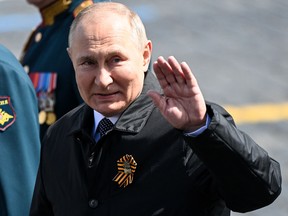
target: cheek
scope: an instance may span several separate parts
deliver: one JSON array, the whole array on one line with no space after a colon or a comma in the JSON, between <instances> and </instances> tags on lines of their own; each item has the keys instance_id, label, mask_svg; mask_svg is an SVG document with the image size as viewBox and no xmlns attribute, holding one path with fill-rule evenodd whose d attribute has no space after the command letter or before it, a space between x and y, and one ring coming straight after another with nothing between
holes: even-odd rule
<instances>
[{"instance_id":1,"label":"cheek","mask_svg":"<svg viewBox=\"0 0 288 216\"><path fill-rule=\"evenodd\" d=\"M75 73L77 74L75 75L76 81L78 88L82 88L82 85L83 79L80 75L79 77L79 74Z\"/></svg>"},{"instance_id":2,"label":"cheek","mask_svg":"<svg viewBox=\"0 0 288 216\"><path fill-rule=\"evenodd\" d=\"M77 83L77 84L82 85L88 85L92 82L93 82L94 79L93 74L88 71L82 70L78 71L77 71L75 75L75 76Z\"/></svg>"},{"instance_id":3,"label":"cheek","mask_svg":"<svg viewBox=\"0 0 288 216\"><path fill-rule=\"evenodd\" d=\"M135 77L134 78L129 85L129 87L128 91L130 94L131 99L133 100L140 95L141 92L143 87L144 77L144 73L142 74L140 74Z\"/></svg>"},{"instance_id":4,"label":"cheek","mask_svg":"<svg viewBox=\"0 0 288 216\"><path fill-rule=\"evenodd\" d=\"M93 78L86 75L84 75L76 74L76 82L80 93L82 97L83 97L85 93L89 90L89 86L91 86L91 84L89 83L93 82Z\"/></svg>"}]
</instances>

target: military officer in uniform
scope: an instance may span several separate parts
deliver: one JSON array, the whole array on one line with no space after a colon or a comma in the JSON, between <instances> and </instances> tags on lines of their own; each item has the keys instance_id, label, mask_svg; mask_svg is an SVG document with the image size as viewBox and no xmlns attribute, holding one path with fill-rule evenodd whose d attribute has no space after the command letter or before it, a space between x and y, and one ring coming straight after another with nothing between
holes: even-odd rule
<instances>
[{"instance_id":1,"label":"military officer in uniform","mask_svg":"<svg viewBox=\"0 0 288 216\"><path fill-rule=\"evenodd\" d=\"M0 215L7 215L11 216L28 215L38 167L40 155L40 145L37 102L36 95L31 81L14 55L3 46L0 45L0 134Z\"/></svg>"},{"instance_id":2,"label":"military officer in uniform","mask_svg":"<svg viewBox=\"0 0 288 216\"><path fill-rule=\"evenodd\" d=\"M27 2L37 7L41 13L42 21L32 33L25 46L21 56L21 62L29 75L34 85L38 99L40 131L40 137L42 138L45 133L47 128L64 114L81 103L83 103L76 86L74 71L72 64L68 56L66 49L68 46L68 34L70 25L75 17L81 10L99 0L27 0Z\"/></svg>"}]
</instances>

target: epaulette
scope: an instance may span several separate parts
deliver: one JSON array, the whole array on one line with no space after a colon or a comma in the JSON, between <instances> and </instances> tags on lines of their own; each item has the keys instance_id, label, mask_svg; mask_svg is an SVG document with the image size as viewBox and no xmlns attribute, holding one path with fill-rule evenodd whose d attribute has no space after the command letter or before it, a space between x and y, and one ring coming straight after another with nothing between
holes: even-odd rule
<instances>
[{"instance_id":1,"label":"epaulette","mask_svg":"<svg viewBox=\"0 0 288 216\"><path fill-rule=\"evenodd\" d=\"M84 8L85 8L93 4L93 1L91 0L86 0L84 1L78 6L74 9L73 14L75 18Z\"/></svg>"},{"instance_id":2,"label":"epaulette","mask_svg":"<svg viewBox=\"0 0 288 216\"><path fill-rule=\"evenodd\" d=\"M42 18L43 16L43 21L44 25L53 25L55 16L59 15L59 14L68 9L69 6L72 2L72 0L58 0L53 3L47 7L42 10L41 9Z\"/></svg>"}]
</instances>

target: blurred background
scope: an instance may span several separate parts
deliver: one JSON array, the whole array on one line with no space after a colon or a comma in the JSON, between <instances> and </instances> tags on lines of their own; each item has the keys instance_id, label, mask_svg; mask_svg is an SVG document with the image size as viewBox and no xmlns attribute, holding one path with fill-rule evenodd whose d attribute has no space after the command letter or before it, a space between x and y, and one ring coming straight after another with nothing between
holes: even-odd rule
<instances>
[{"instance_id":1,"label":"blurred background","mask_svg":"<svg viewBox=\"0 0 288 216\"><path fill-rule=\"evenodd\" d=\"M262 209L244 214L248 216L288 216L288 210L288 124L288 0L188 0L169 1L159 0L148 1L140 0L125 0L120 2L124 3L138 13L144 22L148 36L153 41L153 57L154 61L159 55L166 57L173 55L180 61L186 61L193 71L207 100L216 102L226 107L235 117L236 122L239 128L251 135L256 142L268 151L271 156L281 163L283 182L283 189L279 198L271 205ZM40 16L36 9L24 0L0 0L0 43L8 48L19 58L23 47L31 31L40 21ZM238 213L232 213L233 216L243 215Z\"/></svg>"}]
</instances>

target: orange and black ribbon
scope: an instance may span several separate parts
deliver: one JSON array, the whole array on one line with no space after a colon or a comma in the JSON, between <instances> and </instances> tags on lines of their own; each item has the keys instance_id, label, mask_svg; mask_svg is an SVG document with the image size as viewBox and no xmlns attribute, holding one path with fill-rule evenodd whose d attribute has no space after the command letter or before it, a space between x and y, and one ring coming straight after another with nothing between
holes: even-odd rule
<instances>
[{"instance_id":1,"label":"orange and black ribbon","mask_svg":"<svg viewBox=\"0 0 288 216\"><path fill-rule=\"evenodd\" d=\"M128 185L132 183L135 171L136 171L137 164L132 155L127 155L127 154L121 158L117 161L118 171L117 175L113 178L113 181L117 182L120 187L124 187L124 188Z\"/></svg>"}]
</instances>

